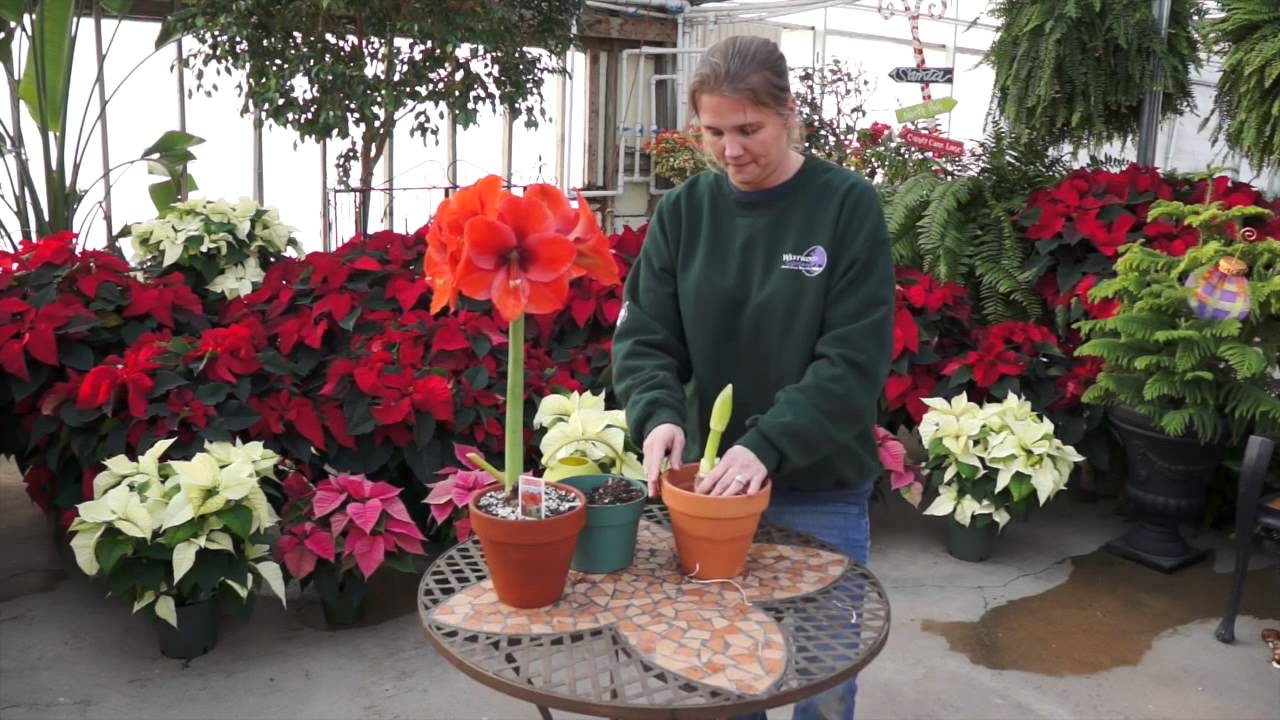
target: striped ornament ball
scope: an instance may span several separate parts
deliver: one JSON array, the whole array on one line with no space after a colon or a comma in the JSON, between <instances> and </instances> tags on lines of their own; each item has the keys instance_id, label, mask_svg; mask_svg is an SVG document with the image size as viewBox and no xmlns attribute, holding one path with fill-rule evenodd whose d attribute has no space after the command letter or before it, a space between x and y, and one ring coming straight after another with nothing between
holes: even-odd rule
<instances>
[{"instance_id":1,"label":"striped ornament ball","mask_svg":"<svg viewBox=\"0 0 1280 720\"><path fill-rule=\"evenodd\" d=\"M1223 257L1215 265L1207 266L1191 274L1185 284L1194 291L1188 300L1191 310L1199 319L1219 321L1247 319L1250 311L1250 296L1246 274L1248 270L1247 265L1235 257Z\"/></svg>"}]
</instances>

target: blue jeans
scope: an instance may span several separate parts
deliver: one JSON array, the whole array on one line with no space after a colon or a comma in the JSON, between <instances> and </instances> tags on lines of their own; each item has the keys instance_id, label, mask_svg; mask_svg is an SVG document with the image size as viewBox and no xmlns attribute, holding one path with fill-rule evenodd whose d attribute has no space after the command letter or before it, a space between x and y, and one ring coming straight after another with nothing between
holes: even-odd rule
<instances>
[{"instance_id":1,"label":"blue jeans","mask_svg":"<svg viewBox=\"0 0 1280 720\"><path fill-rule=\"evenodd\" d=\"M870 532L868 507L872 483L854 489L800 493L774 493L764 514L764 521L810 535L833 546L856 562L865 566L869 560ZM794 707L793 720L853 720L856 694L856 679L799 702ZM742 720L766 720L766 713L759 712L752 715L743 716Z\"/></svg>"}]
</instances>

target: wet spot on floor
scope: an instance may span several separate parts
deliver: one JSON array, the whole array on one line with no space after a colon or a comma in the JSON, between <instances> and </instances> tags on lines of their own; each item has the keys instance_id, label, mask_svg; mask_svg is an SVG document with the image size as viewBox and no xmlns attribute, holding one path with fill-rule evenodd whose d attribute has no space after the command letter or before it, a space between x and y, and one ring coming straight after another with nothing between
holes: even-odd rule
<instances>
[{"instance_id":1,"label":"wet spot on floor","mask_svg":"<svg viewBox=\"0 0 1280 720\"><path fill-rule=\"evenodd\" d=\"M1203 562L1172 575L1164 575L1101 550L1071 559L1073 568L1067 581L1043 593L1015 600L989 610L976 622L941 622L924 620L922 629L945 637L951 650L965 654L976 665L999 670L1020 670L1052 676L1087 675L1119 667L1137 665L1159 635L1175 627L1207 618L1219 618L1224 610L1232 575L1213 573L1211 562ZM1280 622L1280 572L1274 566L1249 572L1240 613ZM1217 641L1206 631L1204 642Z\"/></svg>"}]
</instances>

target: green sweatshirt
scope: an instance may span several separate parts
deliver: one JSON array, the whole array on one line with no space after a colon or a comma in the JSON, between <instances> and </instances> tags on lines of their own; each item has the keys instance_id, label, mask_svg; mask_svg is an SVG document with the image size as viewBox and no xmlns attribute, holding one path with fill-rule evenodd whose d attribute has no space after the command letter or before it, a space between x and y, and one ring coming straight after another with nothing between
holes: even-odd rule
<instances>
[{"instance_id":1,"label":"green sweatshirt","mask_svg":"<svg viewBox=\"0 0 1280 720\"><path fill-rule=\"evenodd\" d=\"M626 281L623 309L614 335L614 385L638 444L656 425L669 422L684 426L689 442L686 459L697 459L714 400L725 384L734 384L734 414L720 447L740 444L755 452L779 491L848 488L872 481L880 471L874 434L880 395L889 370L892 341L895 282L888 235L876 190L861 175L809 156L794 177L775 188L746 194L734 188L722 172L702 172L663 197L650 224L640 257Z\"/></svg>"}]
</instances>

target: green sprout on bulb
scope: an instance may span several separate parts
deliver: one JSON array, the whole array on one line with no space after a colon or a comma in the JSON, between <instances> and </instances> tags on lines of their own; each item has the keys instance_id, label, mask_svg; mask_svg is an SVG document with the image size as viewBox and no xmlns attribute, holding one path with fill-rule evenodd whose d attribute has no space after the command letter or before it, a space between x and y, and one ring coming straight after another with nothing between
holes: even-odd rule
<instances>
[{"instance_id":1,"label":"green sprout on bulb","mask_svg":"<svg viewBox=\"0 0 1280 720\"><path fill-rule=\"evenodd\" d=\"M699 466L699 474L704 476L712 471L718 462L717 454L723 432L727 429L732 414L733 396L733 386L729 383L718 395L714 403L710 420L710 429L703 457Z\"/></svg>"}]
</instances>

